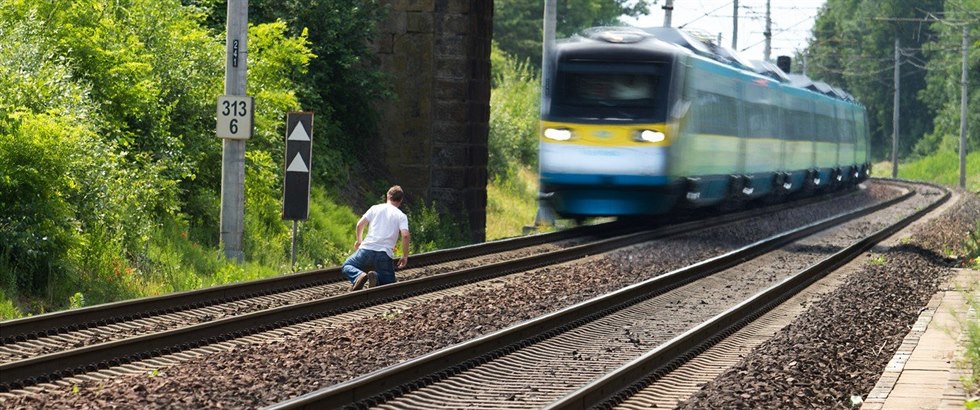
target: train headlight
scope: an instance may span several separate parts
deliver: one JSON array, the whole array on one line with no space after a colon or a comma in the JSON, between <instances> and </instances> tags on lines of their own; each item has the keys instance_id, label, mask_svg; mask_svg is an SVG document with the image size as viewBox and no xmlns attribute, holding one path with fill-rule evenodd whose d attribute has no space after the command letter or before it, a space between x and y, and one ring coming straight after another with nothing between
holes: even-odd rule
<instances>
[{"instance_id":1,"label":"train headlight","mask_svg":"<svg viewBox=\"0 0 980 410\"><path fill-rule=\"evenodd\" d=\"M544 136L550 139L560 141L569 141L572 137L572 132L567 129L562 129L548 128L544 130Z\"/></svg>"},{"instance_id":2,"label":"train headlight","mask_svg":"<svg viewBox=\"0 0 980 410\"><path fill-rule=\"evenodd\" d=\"M655 143L664 141L666 138L665 134L659 131L649 130L642 130L638 135L637 140L639 141L650 142Z\"/></svg>"}]
</instances>

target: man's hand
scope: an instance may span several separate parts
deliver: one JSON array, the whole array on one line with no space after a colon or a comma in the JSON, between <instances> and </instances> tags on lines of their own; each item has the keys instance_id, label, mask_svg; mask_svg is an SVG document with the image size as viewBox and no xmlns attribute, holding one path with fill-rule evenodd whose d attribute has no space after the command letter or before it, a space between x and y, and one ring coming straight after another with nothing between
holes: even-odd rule
<instances>
[{"instance_id":1,"label":"man's hand","mask_svg":"<svg viewBox=\"0 0 980 410\"><path fill-rule=\"evenodd\" d=\"M354 250L358 250L361 244L361 242L360 240L356 240L354 244Z\"/></svg>"},{"instance_id":2,"label":"man's hand","mask_svg":"<svg viewBox=\"0 0 980 410\"><path fill-rule=\"evenodd\" d=\"M397 265L398 268L400 269L406 267L408 262L408 256L403 256L399 261Z\"/></svg>"}]
</instances>

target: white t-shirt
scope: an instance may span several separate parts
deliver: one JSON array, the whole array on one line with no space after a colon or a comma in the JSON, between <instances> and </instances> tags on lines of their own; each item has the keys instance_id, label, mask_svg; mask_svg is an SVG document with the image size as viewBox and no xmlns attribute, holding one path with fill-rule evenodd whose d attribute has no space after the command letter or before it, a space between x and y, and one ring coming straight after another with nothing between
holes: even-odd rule
<instances>
[{"instance_id":1,"label":"white t-shirt","mask_svg":"<svg viewBox=\"0 0 980 410\"><path fill-rule=\"evenodd\" d=\"M393 250L400 235L400 230L408 230L408 221L407 217L399 208L387 203L383 203L371 207L363 216L369 223L367 235L361 243L360 248L375 251L385 251L392 258L394 258ZM407 250L402 251L407 255Z\"/></svg>"}]
</instances>

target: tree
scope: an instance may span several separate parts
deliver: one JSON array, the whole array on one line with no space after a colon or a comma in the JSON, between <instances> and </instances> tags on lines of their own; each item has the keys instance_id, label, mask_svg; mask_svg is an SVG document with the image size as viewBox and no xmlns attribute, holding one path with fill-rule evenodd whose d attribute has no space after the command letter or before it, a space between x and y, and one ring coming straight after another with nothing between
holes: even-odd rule
<instances>
[{"instance_id":1,"label":"tree","mask_svg":"<svg viewBox=\"0 0 980 410\"><path fill-rule=\"evenodd\" d=\"M366 147L366 136L374 134L377 119L376 102L390 96L382 71L378 69L370 44L375 40L376 26L384 15L383 2L378 0L251 0L249 4L249 20L253 24L284 22L289 35L306 37L313 56L307 71L287 74L285 79L298 85L297 93L303 110L315 111L317 118L317 146L322 147L314 151L314 162L324 165L316 168L313 173L317 183L332 186L342 185L341 169L351 165ZM224 30L226 6L224 1L212 0L184 0L208 9L208 23L215 30Z\"/></svg>"},{"instance_id":2,"label":"tree","mask_svg":"<svg viewBox=\"0 0 980 410\"><path fill-rule=\"evenodd\" d=\"M927 17L924 11L941 9L942 0L911 2L899 0L829 0L819 13L813 29L813 40L806 51L809 77L846 89L868 108L872 154L876 158L884 158L891 150L893 99L894 40L897 36L901 42L903 64L902 68L900 106L900 155L908 154L922 136L932 129L931 107L916 97L925 86L926 70L922 69L928 57L922 51L923 45L932 38L933 33L928 26L895 19L920 18Z\"/></svg>"},{"instance_id":3,"label":"tree","mask_svg":"<svg viewBox=\"0 0 980 410\"><path fill-rule=\"evenodd\" d=\"M520 62L528 61L534 67L540 67L541 62L543 11L542 0L494 0L494 39L502 51L513 56ZM624 24L619 19L624 16L636 17L649 13L649 4L656 3L645 0L634 1L628 0L557 0L556 37L561 38L568 37L582 29L595 26Z\"/></svg>"},{"instance_id":4,"label":"tree","mask_svg":"<svg viewBox=\"0 0 980 410\"><path fill-rule=\"evenodd\" d=\"M120 297L136 296L142 287L132 285L151 275L156 263L147 251L162 225L185 222L207 224L198 242L215 242L220 166L221 145L214 132L215 97L221 93L224 36L205 27L203 9L173 0L80 1L38 0L7 2L0 9L0 151L0 245L0 287L7 293L47 299L53 306L68 300L64 293L86 292L86 299L96 303ZM256 135L250 148L256 151L246 172L267 172L282 136L276 130L285 112L297 109L296 86L288 78L302 75L311 56L305 35L289 36L284 23L254 25L250 31L251 91L257 98ZM274 205L249 208L254 220L278 212L278 194L265 187L250 198L257 203ZM261 241L266 232L254 232L252 240Z\"/></svg>"},{"instance_id":5,"label":"tree","mask_svg":"<svg viewBox=\"0 0 980 410\"><path fill-rule=\"evenodd\" d=\"M962 25L966 24L972 39L968 44L967 70L968 74L967 147L970 152L980 149L980 112L977 108L980 104L980 78L977 74L980 57L980 17L980 0L946 1L942 16L944 21L938 21L932 24L932 30L938 34L935 40L925 45L926 54L929 58L928 67L927 87L920 92L920 97L936 114L933 131L919 141L915 148L915 154L924 155L940 150L951 151L958 151L959 147L961 100L962 40Z\"/></svg>"}]
</instances>

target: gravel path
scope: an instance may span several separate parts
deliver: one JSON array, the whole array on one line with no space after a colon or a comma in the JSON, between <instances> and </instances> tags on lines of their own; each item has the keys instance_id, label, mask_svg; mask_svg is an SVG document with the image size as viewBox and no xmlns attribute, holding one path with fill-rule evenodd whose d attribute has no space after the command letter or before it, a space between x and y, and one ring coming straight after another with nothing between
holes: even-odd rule
<instances>
[{"instance_id":1,"label":"gravel path","mask_svg":"<svg viewBox=\"0 0 980 410\"><path fill-rule=\"evenodd\" d=\"M345 323L268 343L253 345L187 362L178 367L161 369L152 375L123 377L98 383L83 383L68 389L21 396L2 403L4 407L49 408L81 408L132 407L195 408L207 407L250 408L264 405L346 380L395 363L490 332L688 264L747 244L773 233L820 219L844 209L860 207L895 193L872 182L865 194L834 202L834 210L812 207L771 215L761 219L758 224L744 223L668 240L640 244L630 249L595 256L584 261L539 269L522 275L512 275L491 286L473 286L465 293L451 295L437 301L421 302L412 307L352 323ZM703 404L691 402L694 407L714 407L711 397L705 396ZM832 313L850 311L839 308L827 310ZM813 345L838 346L831 342ZM876 298L864 296L868 302ZM805 375L796 380L808 380Z\"/></svg>"},{"instance_id":2,"label":"gravel path","mask_svg":"<svg viewBox=\"0 0 980 410\"><path fill-rule=\"evenodd\" d=\"M980 220L980 200L976 195L966 194L943 215L914 229L914 234L896 246L884 249L860 272L848 278L843 286L812 307L793 323L748 355L737 365L707 385L694 397L682 405L683 409L851 408L851 396L867 396L925 305L949 276L957 261L944 256L944 249L959 247Z\"/></svg>"}]
</instances>

